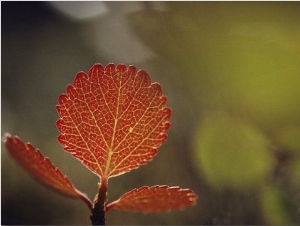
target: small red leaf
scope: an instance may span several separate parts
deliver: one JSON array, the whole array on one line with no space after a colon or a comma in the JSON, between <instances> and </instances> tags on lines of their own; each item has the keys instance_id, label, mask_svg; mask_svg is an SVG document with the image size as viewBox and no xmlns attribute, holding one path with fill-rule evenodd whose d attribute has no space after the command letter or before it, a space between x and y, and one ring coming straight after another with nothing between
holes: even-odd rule
<instances>
[{"instance_id":1,"label":"small red leaf","mask_svg":"<svg viewBox=\"0 0 300 226\"><path fill-rule=\"evenodd\" d=\"M182 209L186 207L191 206L196 204L197 195L193 191L189 189L182 189L178 187L158 186L149 187L145 186L138 189L134 189L128 192L121 196L118 200L107 205L106 210L107 211L112 208L125 211L130 211L147 213L154 212L170 211L176 209Z\"/></svg>"},{"instance_id":2,"label":"small red leaf","mask_svg":"<svg viewBox=\"0 0 300 226\"><path fill-rule=\"evenodd\" d=\"M13 158L28 172L36 179L41 183L61 194L74 198L79 198L86 202L90 209L92 207L92 203L84 194L77 190L67 177L63 175L59 169L53 166L53 165L48 158L43 157L39 150L34 148L30 143L25 143L16 136L12 136L9 134L4 134L4 143L8 151Z\"/></svg>"},{"instance_id":3,"label":"small red leaf","mask_svg":"<svg viewBox=\"0 0 300 226\"><path fill-rule=\"evenodd\" d=\"M88 75L83 72L78 73L74 81L74 85L68 85L66 94L59 95L59 104L57 108L60 118L57 122L57 126L61 134L58 139L64 150L69 152L93 172L101 177L108 178L122 174L136 168L150 160L156 155L158 147L165 141L167 137L165 133L170 126L169 119L171 115L171 110L165 107L167 99L162 93L161 86L157 83L152 83L148 74L144 70L137 71L135 67L122 64L117 65L109 64L105 67L100 64L95 64L90 70Z\"/></svg>"}]
</instances>

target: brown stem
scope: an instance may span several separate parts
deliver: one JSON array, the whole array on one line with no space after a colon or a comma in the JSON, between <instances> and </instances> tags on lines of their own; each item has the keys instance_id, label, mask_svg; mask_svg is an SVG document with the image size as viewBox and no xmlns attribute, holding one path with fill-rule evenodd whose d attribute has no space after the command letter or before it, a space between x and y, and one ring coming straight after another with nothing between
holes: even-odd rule
<instances>
[{"instance_id":1,"label":"brown stem","mask_svg":"<svg viewBox=\"0 0 300 226\"><path fill-rule=\"evenodd\" d=\"M107 178L102 178L100 185L99 183L99 188L98 193L95 199L95 203L93 208L92 209L92 215L90 216L91 222L92 220L92 225L105 225L105 208L107 200Z\"/></svg>"}]
</instances>

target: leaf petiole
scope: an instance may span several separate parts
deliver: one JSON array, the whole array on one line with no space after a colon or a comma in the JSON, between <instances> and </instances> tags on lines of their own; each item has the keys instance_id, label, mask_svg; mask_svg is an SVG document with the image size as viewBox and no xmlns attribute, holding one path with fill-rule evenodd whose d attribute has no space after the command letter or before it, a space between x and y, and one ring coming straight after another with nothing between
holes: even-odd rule
<instances>
[{"instance_id":1,"label":"leaf petiole","mask_svg":"<svg viewBox=\"0 0 300 226\"><path fill-rule=\"evenodd\" d=\"M92 225L105 225L105 206L107 202L107 187L108 181L106 177L104 177L101 179L101 183L99 183L99 189L94 202L95 202L94 206L92 209L92 215L90 216L91 222L92 220Z\"/></svg>"}]
</instances>

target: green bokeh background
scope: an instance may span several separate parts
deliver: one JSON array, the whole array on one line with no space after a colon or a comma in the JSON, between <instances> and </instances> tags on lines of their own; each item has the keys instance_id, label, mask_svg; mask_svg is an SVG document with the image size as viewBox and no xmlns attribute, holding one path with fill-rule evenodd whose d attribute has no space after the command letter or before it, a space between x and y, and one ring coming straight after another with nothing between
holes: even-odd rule
<instances>
[{"instance_id":1,"label":"green bokeh background","mask_svg":"<svg viewBox=\"0 0 300 226\"><path fill-rule=\"evenodd\" d=\"M55 107L58 95L64 92L67 84L72 83L77 71L87 71L95 62L105 64L110 62L132 64L147 71L151 77L162 85L164 94L168 97L168 104L173 110L168 140L159 150L158 155L146 165L109 181L109 201L113 201L128 190L145 185L167 185L193 189L199 197L197 205L182 211L176 211L166 214L142 214L113 211L107 213L107 224L289 224L299 224L300 194L300 4L296 2L95 2L94 8L103 9L102 14L85 19L67 16L66 11L89 14L92 10L83 11L90 2L82 2L79 8L75 2L64 3L65 11L58 10L57 5L46 2L1 2L2 49L1 88L1 132L16 134L24 141L29 141L36 147L67 175L79 190L85 192L92 200L96 194L98 178L62 149L56 139L58 132L54 124L58 117ZM1 224L43 224L56 225L71 224L90 225L89 212L84 203L61 196L39 185L11 159L2 144L1 153Z\"/></svg>"}]
</instances>

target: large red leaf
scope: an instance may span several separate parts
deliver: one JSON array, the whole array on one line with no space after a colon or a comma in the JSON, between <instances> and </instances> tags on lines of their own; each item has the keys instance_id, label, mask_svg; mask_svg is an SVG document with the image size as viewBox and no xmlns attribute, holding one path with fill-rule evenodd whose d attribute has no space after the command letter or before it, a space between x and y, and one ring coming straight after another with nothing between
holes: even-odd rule
<instances>
[{"instance_id":1,"label":"large red leaf","mask_svg":"<svg viewBox=\"0 0 300 226\"><path fill-rule=\"evenodd\" d=\"M152 159L157 152L157 148L165 141L167 137L165 133L170 126L169 119L171 114L171 110L165 107L167 99L162 93L161 86L157 83L151 83L151 79L144 70L137 71L135 67L122 64L117 65L109 64L105 67L100 64L95 64L90 70L88 75L83 72L78 73L75 79L74 84L67 87L67 93L59 96L59 104L57 108L60 118L57 122L57 126L61 134L58 139L64 149L69 152L78 159L93 172L101 177L109 178L127 172Z\"/></svg>"},{"instance_id":2,"label":"large red leaf","mask_svg":"<svg viewBox=\"0 0 300 226\"><path fill-rule=\"evenodd\" d=\"M34 148L30 143L25 143L16 136L12 136L9 134L5 134L4 139L4 143L8 151L13 158L27 171L36 179L41 183L52 189L57 192L70 197L74 198L78 198L82 199L88 204L89 208L92 208L92 203L84 194L77 190L67 177L63 175L59 169L53 166L53 165L48 158L43 157L39 150Z\"/></svg>"},{"instance_id":3,"label":"large red leaf","mask_svg":"<svg viewBox=\"0 0 300 226\"><path fill-rule=\"evenodd\" d=\"M149 187L145 186L138 189L134 189L128 192L121 196L118 200L107 205L106 210L107 211L112 208L120 210L129 211L142 212L146 213L155 212L170 211L176 209L182 209L188 206L195 205L197 197L193 191L189 189L182 189L178 187L158 186Z\"/></svg>"}]
</instances>

